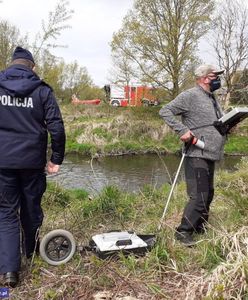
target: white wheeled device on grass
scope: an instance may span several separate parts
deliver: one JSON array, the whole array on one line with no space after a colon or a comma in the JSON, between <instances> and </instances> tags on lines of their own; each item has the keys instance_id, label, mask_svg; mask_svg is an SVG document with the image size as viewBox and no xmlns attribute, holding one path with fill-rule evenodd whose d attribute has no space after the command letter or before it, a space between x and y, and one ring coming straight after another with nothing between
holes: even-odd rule
<instances>
[{"instance_id":1,"label":"white wheeled device on grass","mask_svg":"<svg viewBox=\"0 0 248 300\"><path fill-rule=\"evenodd\" d=\"M103 259L117 254L121 252L125 255L132 253L139 255L143 255L153 247L155 243L155 235L138 235L134 232L124 231L113 231L111 232L94 235L89 242L89 245L80 247L78 249L81 252L86 250L94 252L98 256ZM74 255L77 249L76 243L72 234L68 230L57 229L46 234L41 241L40 246L40 255L42 259L51 265L57 266L68 262Z\"/></svg>"}]
</instances>

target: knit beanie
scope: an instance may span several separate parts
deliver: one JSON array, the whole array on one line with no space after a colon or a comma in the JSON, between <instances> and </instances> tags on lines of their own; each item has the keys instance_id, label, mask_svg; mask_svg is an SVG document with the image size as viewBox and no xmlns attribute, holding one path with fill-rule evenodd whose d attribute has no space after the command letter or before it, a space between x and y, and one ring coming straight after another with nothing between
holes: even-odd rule
<instances>
[{"instance_id":1,"label":"knit beanie","mask_svg":"<svg viewBox=\"0 0 248 300\"><path fill-rule=\"evenodd\" d=\"M19 46L17 46L13 53L12 57L12 61L18 59L26 59L32 61L35 65L34 59L30 51Z\"/></svg>"}]
</instances>

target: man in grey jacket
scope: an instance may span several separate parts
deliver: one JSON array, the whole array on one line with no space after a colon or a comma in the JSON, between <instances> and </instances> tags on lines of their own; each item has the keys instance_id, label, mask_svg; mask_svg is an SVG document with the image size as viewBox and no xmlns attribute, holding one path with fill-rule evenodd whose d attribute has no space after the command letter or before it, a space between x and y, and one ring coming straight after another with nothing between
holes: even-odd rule
<instances>
[{"instance_id":1,"label":"man in grey jacket","mask_svg":"<svg viewBox=\"0 0 248 300\"><path fill-rule=\"evenodd\" d=\"M216 90L221 87L221 81L219 77L225 70L217 70L213 65L201 65L195 70L196 86L179 94L176 98L162 108L159 113L165 121L180 137L181 141L185 143L190 142L192 143L185 156L184 166L185 168L185 176L189 200L184 210L181 223L176 229L175 238L184 244L190 246L194 243L192 233L203 233L208 219L210 205L213 199L214 193L214 175L215 161L219 160L223 157L225 138L212 124L220 118L223 114L220 106L213 93ZM175 116L181 116L180 120Z\"/></svg>"}]
</instances>

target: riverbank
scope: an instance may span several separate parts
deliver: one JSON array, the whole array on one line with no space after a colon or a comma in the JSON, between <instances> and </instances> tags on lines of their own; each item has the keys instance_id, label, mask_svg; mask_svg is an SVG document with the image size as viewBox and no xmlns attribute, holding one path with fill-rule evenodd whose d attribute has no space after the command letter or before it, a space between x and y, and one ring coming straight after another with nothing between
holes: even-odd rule
<instances>
[{"instance_id":1,"label":"riverbank","mask_svg":"<svg viewBox=\"0 0 248 300\"><path fill-rule=\"evenodd\" d=\"M64 118L67 136L66 152L76 152L93 157L102 156L109 156L130 154L165 153L174 153L180 151L181 145L178 137L164 122L158 115L159 107L112 107L104 103L98 106L71 105L71 104L61 106L62 112ZM225 153L232 155L246 155L248 152L248 120L244 120L240 125L229 137L225 147Z\"/></svg>"},{"instance_id":2,"label":"riverbank","mask_svg":"<svg viewBox=\"0 0 248 300\"><path fill-rule=\"evenodd\" d=\"M216 178L215 200L212 206L207 233L195 237L198 242L194 248L187 248L174 240L174 229L180 221L181 214L187 198L184 182L177 184L160 231L157 230L170 189L169 183L156 190L153 186L145 186L138 194L124 193L114 186L108 186L99 194L92 198L84 190L65 190L55 184L49 184L43 202L45 217L41 232L41 236L54 229L66 229L71 232L79 245L87 245L92 235L115 229L126 230L132 230L139 234L156 233L157 241L154 247L144 257L127 256L120 255L118 259L101 260L95 254L88 252L76 253L68 263L57 267L52 267L36 256L31 270L24 261L21 274L21 284L15 289L10 291L11 299L16 300L28 299L85 300L113 299L117 300L146 300L155 299L186 300L245 299L248 292L247 287L248 260L247 255L248 227L248 172L248 159L244 158L235 172L218 172Z\"/></svg>"}]
</instances>

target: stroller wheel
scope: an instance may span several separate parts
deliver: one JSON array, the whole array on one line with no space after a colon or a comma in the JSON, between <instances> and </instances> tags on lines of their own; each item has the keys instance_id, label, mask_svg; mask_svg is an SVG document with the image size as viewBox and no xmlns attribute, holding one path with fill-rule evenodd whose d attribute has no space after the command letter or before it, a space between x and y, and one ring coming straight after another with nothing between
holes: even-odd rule
<instances>
[{"instance_id":1,"label":"stroller wheel","mask_svg":"<svg viewBox=\"0 0 248 300\"><path fill-rule=\"evenodd\" d=\"M69 261L73 256L76 250L76 244L72 234L68 231L60 229L57 229L52 231L45 235L41 241L40 246L40 255L44 261L45 261L51 265L57 266L65 263Z\"/></svg>"}]
</instances>

